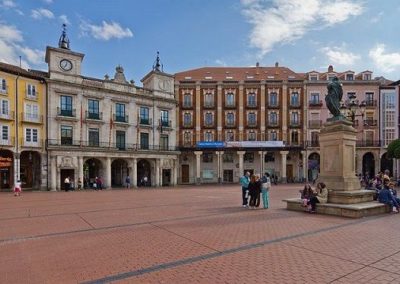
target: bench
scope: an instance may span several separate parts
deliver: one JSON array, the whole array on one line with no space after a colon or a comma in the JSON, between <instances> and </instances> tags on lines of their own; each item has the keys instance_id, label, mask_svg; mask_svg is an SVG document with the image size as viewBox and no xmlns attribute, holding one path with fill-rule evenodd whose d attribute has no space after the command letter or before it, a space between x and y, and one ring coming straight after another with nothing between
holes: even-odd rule
<instances>
[{"instance_id":1,"label":"bench","mask_svg":"<svg viewBox=\"0 0 400 284\"><path fill-rule=\"evenodd\" d=\"M327 203L321 204L317 203L316 210L317 214L322 214L340 216L354 218L358 218L380 214L386 213L390 213L392 210L391 206L374 201L366 202L352 204L339 204ZM307 209L302 206L303 203L301 198L292 198L281 200L287 203L287 210L296 211L306 211Z\"/></svg>"}]
</instances>

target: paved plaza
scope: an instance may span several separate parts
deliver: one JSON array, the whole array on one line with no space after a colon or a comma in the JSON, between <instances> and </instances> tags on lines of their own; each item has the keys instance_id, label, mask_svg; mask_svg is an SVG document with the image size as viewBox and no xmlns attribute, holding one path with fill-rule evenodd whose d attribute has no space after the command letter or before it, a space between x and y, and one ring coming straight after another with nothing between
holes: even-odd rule
<instances>
[{"instance_id":1,"label":"paved plaza","mask_svg":"<svg viewBox=\"0 0 400 284\"><path fill-rule=\"evenodd\" d=\"M297 196L301 185L277 185L271 191L271 209L248 210L241 207L241 191L238 185L204 186L180 186L176 188L71 192L26 192L19 198L9 193L0 193L0 283L400 283L400 215L392 214L360 219L349 219L286 211L282 199Z\"/></svg>"}]
</instances>

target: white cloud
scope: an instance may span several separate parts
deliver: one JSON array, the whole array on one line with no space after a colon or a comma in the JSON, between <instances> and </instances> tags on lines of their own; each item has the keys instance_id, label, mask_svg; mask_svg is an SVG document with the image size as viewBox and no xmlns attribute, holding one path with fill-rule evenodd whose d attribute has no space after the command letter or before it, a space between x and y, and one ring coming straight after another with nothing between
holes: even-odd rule
<instances>
[{"instance_id":1,"label":"white cloud","mask_svg":"<svg viewBox=\"0 0 400 284\"><path fill-rule=\"evenodd\" d=\"M22 68L29 68L29 64L39 64L43 63L44 56L44 52L36 49L32 49L26 46L24 46L24 42L22 34L15 26L9 26L5 24L0 24L0 61L3 62L16 65L19 65L19 56L22 56L23 60L21 62Z\"/></svg>"},{"instance_id":2,"label":"white cloud","mask_svg":"<svg viewBox=\"0 0 400 284\"><path fill-rule=\"evenodd\" d=\"M24 16L25 15L21 10L17 9L14 11L21 16Z\"/></svg>"},{"instance_id":3,"label":"white cloud","mask_svg":"<svg viewBox=\"0 0 400 284\"><path fill-rule=\"evenodd\" d=\"M31 11L31 17L35 19L40 19L44 18L53 19L54 17L54 15L50 10L42 8L38 8L40 9L35 9Z\"/></svg>"},{"instance_id":4,"label":"white cloud","mask_svg":"<svg viewBox=\"0 0 400 284\"><path fill-rule=\"evenodd\" d=\"M216 59L215 62L218 66L219 65L226 67L227 65L228 64L224 61L220 59Z\"/></svg>"},{"instance_id":5,"label":"white cloud","mask_svg":"<svg viewBox=\"0 0 400 284\"><path fill-rule=\"evenodd\" d=\"M1 7L6 8L15 8L16 6L16 4L11 0L3 0L1 3Z\"/></svg>"},{"instance_id":6,"label":"white cloud","mask_svg":"<svg viewBox=\"0 0 400 284\"><path fill-rule=\"evenodd\" d=\"M43 0L44 3L48 4L52 4L53 2L53 0Z\"/></svg>"},{"instance_id":7,"label":"white cloud","mask_svg":"<svg viewBox=\"0 0 400 284\"><path fill-rule=\"evenodd\" d=\"M384 14L384 12L382 11L380 12L370 20L372 24L373 23L378 23L382 18Z\"/></svg>"},{"instance_id":8,"label":"white cloud","mask_svg":"<svg viewBox=\"0 0 400 284\"><path fill-rule=\"evenodd\" d=\"M369 54L369 56L377 67L377 68L386 73L391 73L395 71L400 71L400 53L396 52L391 53L387 53L385 44L379 43L381 44L377 44L374 48L370 49Z\"/></svg>"},{"instance_id":9,"label":"white cloud","mask_svg":"<svg viewBox=\"0 0 400 284\"><path fill-rule=\"evenodd\" d=\"M351 52L346 51L344 47L345 46L341 47L325 47L321 49L321 52L325 53L329 60L330 65L331 64L335 64L347 66L351 66L355 64L361 57Z\"/></svg>"},{"instance_id":10,"label":"white cloud","mask_svg":"<svg viewBox=\"0 0 400 284\"><path fill-rule=\"evenodd\" d=\"M67 16L65 15L61 15L60 14L59 19L62 23L67 25L71 25L71 24Z\"/></svg>"},{"instance_id":11,"label":"white cloud","mask_svg":"<svg viewBox=\"0 0 400 284\"><path fill-rule=\"evenodd\" d=\"M122 28L119 23L113 22L107 23L106 21L102 21L102 25L94 25L83 21L80 26L80 27L82 34L89 34L95 38L98 39L107 41L113 38L117 38L119 39L127 37L131 37L134 35L133 34L129 28Z\"/></svg>"},{"instance_id":12,"label":"white cloud","mask_svg":"<svg viewBox=\"0 0 400 284\"><path fill-rule=\"evenodd\" d=\"M262 56L271 51L275 45L290 43L303 37L310 29L319 29L346 21L349 17L360 15L363 11L363 6L359 1L341 0L275 0L271 1L259 0L242 0L243 14L253 26L250 36L250 42L252 46L260 49L261 55Z\"/></svg>"}]
</instances>

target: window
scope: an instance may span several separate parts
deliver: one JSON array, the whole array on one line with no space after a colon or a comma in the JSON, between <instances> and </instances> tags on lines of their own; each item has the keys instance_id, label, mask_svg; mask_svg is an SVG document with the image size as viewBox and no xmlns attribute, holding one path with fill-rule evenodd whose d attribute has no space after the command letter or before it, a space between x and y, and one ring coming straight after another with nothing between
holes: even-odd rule
<instances>
[{"instance_id":1,"label":"window","mask_svg":"<svg viewBox=\"0 0 400 284\"><path fill-rule=\"evenodd\" d=\"M253 92L247 94L247 106L250 107L255 107L257 106L256 99L256 94Z\"/></svg>"},{"instance_id":2,"label":"window","mask_svg":"<svg viewBox=\"0 0 400 284\"><path fill-rule=\"evenodd\" d=\"M349 73L347 74L346 75L346 81L350 81L354 80L354 74L350 73Z\"/></svg>"},{"instance_id":3,"label":"window","mask_svg":"<svg viewBox=\"0 0 400 284\"><path fill-rule=\"evenodd\" d=\"M223 182L233 182L233 170L224 170L223 173Z\"/></svg>"},{"instance_id":4,"label":"window","mask_svg":"<svg viewBox=\"0 0 400 284\"><path fill-rule=\"evenodd\" d=\"M35 143L35 145L38 141L38 129L32 128L26 128L25 131L25 142L30 143Z\"/></svg>"},{"instance_id":5,"label":"window","mask_svg":"<svg viewBox=\"0 0 400 284\"><path fill-rule=\"evenodd\" d=\"M185 131L184 134L183 139L184 137L184 145L191 145L192 143L192 136L191 132L187 131Z\"/></svg>"},{"instance_id":6,"label":"window","mask_svg":"<svg viewBox=\"0 0 400 284\"><path fill-rule=\"evenodd\" d=\"M213 161L213 153L209 153L207 152L202 154L204 155L202 156L204 164L205 163L212 163Z\"/></svg>"},{"instance_id":7,"label":"window","mask_svg":"<svg viewBox=\"0 0 400 284\"><path fill-rule=\"evenodd\" d=\"M192 105L192 95L189 93L185 93L183 97L183 107L191 107Z\"/></svg>"},{"instance_id":8,"label":"window","mask_svg":"<svg viewBox=\"0 0 400 284\"><path fill-rule=\"evenodd\" d=\"M299 94L298 92L292 92L291 96L290 105L293 106L298 106L300 105Z\"/></svg>"},{"instance_id":9,"label":"window","mask_svg":"<svg viewBox=\"0 0 400 284\"><path fill-rule=\"evenodd\" d=\"M298 144L299 142L299 133L296 131L292 131L291 134L291 140L292 144Z\"/></svg>"},{"instance_id":10,"label":"window","mask_svg":"<svg viewBox=\"0 0 400 284\"><path fill-rule=\"evenodd\" d=\"M229 107L233 107L235 106L235 102L234 93L230 92L226 94L226 106Z\"/></svg>"},{"instance_id":11,"label":"window","mask_svg":"<svg viewBox=\"0 0 400 284\"><path fill-rule=\"evenodd\" d=\"M248 125L255 126L257 124L256 119L256 113L252 112L248 113Z\"/></svg>"},{"instance_id":12,"label":"window","mask_svg":"<svg viewBox=\"0 0 400 284\"><path fill-rule=\"evenodd\" d=\"M204 106L207 107L213 107L214 105L214 95L211 93L206 93L204 96Z\"/></svg>"},{"instance_id":13,"label":"window","mask_svg":"<svg viewBox=\"0 0 400 284\"><path fill-rule=\"evenodd\" d=\"M184 126L186 126L187 127L192 125L192 117L191 113L184 113L183 122Z\"/></svg>"},{"instance_id":14,"label":"window","mask_svg":"<svg viewBox=\"0 0 400 284\"><path fill-rule=\"evenodd\" d=\"M99 101L97 100L89 99L88 102L88 117L86 118L93 119L98 119L100 118L99 111Z\"/></svg>"},{"instance_id":15,"label":"window","mask_svg":"<svg viewBox=\"0 0 400 284\"><path fill-rule=\"evenodd\" d=\"M320 104L319 93L310 93L310 104L312 105L316 105Z\"/></svg>"},{"instance_id":16,"label":"window","mask_svg":"<svg viewBox=\"0 0 400 284\"><path fill-rule=\"evenodd\" d=\"M224 153L222 157L223 157L223 162L226 163L233 163L234 161L234 157L233 153Z\"/></svg>"},{"instance_id":17,"label":"window","mask_svg":"<svg viewBox=\"0 0 400 284\"><path fill-rule=\"evenodd\" d=\"M235 122L235 116L233 112L228 112L226 118L226 122L227 126L234 126Z\"/></svg>"},{"instance_id":18,"label":"window","mask_svg":"<svg viewBox=\"0 0 400 284\"><path fill-rule=\"evenodd\" d=\"M168 135L161 135L160 138L160 149L163 150L168 150L169 144Z\"/></svg>"},{"instance_id":19,"label":"window","mask_svg":"<svg viewBox=\"0 0 400 284\"><path fill-rule=\"evenodd\" d=\"M149 114L149 108L147 107L140 107L140 124L150 125Z\"/></svg>"},{"instance_id":20,"label":"window","mask_svg":"<svg viewBox=\"0 0 400 284\"><path fill-rule=\"evenodd\" d=\"M36 122L39 121L39 106L35 104L25 104L25 112L24 119L27 121L32 121Z\"/></svg>"},{"instance_id":21,"label":"window","mask_svg":"<svg viewBox=\"0 0 400 284\"><path fill-rule=\"evenodd\" d=\"M140 133L140 148L143 149L149 149L149 134L147 133Z\"/></svg>"},{"instance_id":22,"label":"window","mask_svg":"<svg viewBox=\"0 0 400 284\"><path fill-rule=\"evenodd\" d=\"M6 80L1 78L0 79L0 92L3 93L7 93L7 87Z\"/></svg>"},{"instance_id":23,"label":"window","mask_svg":"<svg viewBox=\"0 0 400 284\"><path fill-rule=\"evenodd\" d=\"M232 131L227 131L226 134L226 139L224 140L229 141L234 141L234 132Z\"/></svg>"},{"instance_id":24,"label":"window","mask_svg":"<svg viewBox=\"0 0 400 284\"><path fill-rule=\"evenodd\" d=\"M278 116L276 112L271 112L269 116L269 125L277 125L278 123Z\"/></svg>"},{"instance_id":25,"label":"window","mask_svg":"<svg viewBox=\"0 0 400 284\"><path fill-rule=\"evenodd\" d=\"M28 84L27 87L27 93L26 93L28 97L32 98L36 98L37 97L36 86L34 85Z\"/></svg>"},{"instance_id":26,"label":"window","mask_svg":"<svg viewBox=\"0 0 400 284\"><path fill-rule=\"evenodd\" d=\"M375 106L374 95L374 93L372 92L366 92L365 97L365 102L367 106Z\"/></svg>"},{"instance_id":27,"label":"window","mask_svg":"<svg viewBox=\"0 0 400 284\"><path fill-rule=\"evenodd\" d=\"M248 132L248 141L255 141L257 140L256 137L257 136L255 131L252 131Z\"/></svg>"},{"instance_id":28,"label":"window","mask_svg":"<svg viewBox=\"0 0 400 284\"><path fill-rule=\"evenodd\" d=\"M7 141L8 143L9 135L9 127L6 125L2 125L1 128L1 140L3 141Z\"/></svg>"},{"instance_id":29,"label":"window","mask_svg":"<svg viewBox=\"0 0 400 284\"><path fill-rule=\"evenodd\" d=\"M205 115L205 125L208 126L212 126L214 124L213 119L213 113L209 112L208 111Z\"/></svg>"},{"instance_id":30,"label":"window","mask_svg":"<svg viewBox=\"0 0 400 284\"><path fill-rule=\"evenodd\" d=\"M244 155L244 162L253 163L254 161L254 153L246 152Z\"/></svg>"},{"instance_id":31,"label":"window","mask_svg":"<svg viewBox=\"0 0 400 284\"><path fill-rule=\"evenodd\" d=\"M64 116L68 116L70 117L74 116L72 106L72 96L61 96L61 110L60 115Z\"/></svg>"},{"instance_id":32,"label":"window","mask_svg":"<svg viewBox=\"0 0 400 284\"><path fill-rule=\"evenodd\" d=\"M6 99L2 99L1 102L0 108L1 106L0 113L1 117L5 117L8 118L9 114L9 101Z\"/></svg>"},{"instance_id":33,"label":"window","mask_svg":"<svg viewBox=\"0 0 400 284\"><path fill-rule=\"evenodd\" d=\"M125 150L126 147L125 142L125 131L121 131L117 130L116 133L116 148L120 150Z\"/></svg>"},{"instance_id":34,"label":"window","mask_svg":"<svg viewBox=\"0 0 400 284\"><path fill-rule=\"evenodd\" d=\"M72 130L73 130L72 126L61 126L61 145L72 145L73 141L73 135Z\"/></svg>"},{"instance_id":35,"label":"window","mask_svg":"<svg viewBox=\"0 0 400 284\"><path fill-rule=\"evenodd\" d=\"M318 75L314 74L310 75L312 74L309 75L309 80L312 81L317 81L318 79Z\"/></svg>"},{"instance_id":36,"label":"window","mask_svg":"<svg viewBox=\"0 0 400 284\"><path fill-rule=\"evenodd\" d=\"M169 112L166 110L161 110L161 125L164 127L170 127L169 122Z\"/></svg>"},{"instance_id":37,"label":"window","mask_svg":"<svg viewBox=\"0 0 400 284\"><path fill-rule=\"evenodd\" d=\"M298 125L299 123L299 113L297 112L292 112L291 115L291 124L294 125Z\"/></svg>"},{"instance_id":38,"label":"window","mask_svg":"<svg viewBox=\"0 0 400 284\"><path fill-rule=\"evenodd\" d=\"M271 92L269 95L269 106L278 106L278 96L276 92Z\"/></svg>"},{"instance_id":39,"label":"window","mask_svg":"<svg viewBox=\"0 0 400 284\"><path fill-rule=\"evenodd\" d=\"M89 146L98 147L99 145L99 129L97 128L89 128L88 133Z\"/></svg>"},{"instance_id":40,"label":"window","mask_svg":"<svg viewBox=\"0 0 400 284\"><path fill-rule=\"evenodd\" d=\"M275 131L271 131L270 134L270 141L277 141L278 137L277 132Z\"/></svg>"},{"instance_id":41,"label":"window","mask_svg":"<svg viewBox=\"0 0 400 284\"><path fill-rule=\"evenodd\" d=\"M208 131L204 133L204 140L208 142L212 142L213 140L213 133L210 131Z\"/></svg>"},{"instance_id":42,"label":"window","mask_svg":"<svg viewBox=\"0 0 400 284\"><path fill-rule=\"evenodd\" d=\"M318 147L319 145L319 132L315 131L311 132L311 146L314 147Z\"/></svg>"},{"instance_id":43,"label":"window","mask_svg":"<svg viewBox=\"0 0 400 284\"><path fill-rule=\"evenodd\" d=\"M117 103L115 105L115 111L116 109L115 116L115 121L120 122L128 122L126 121L125 110L125 104Z\"/></svg>"},{"instance_id":44,"label":"window","mask_svg":"<svg viewBox=\"0 0 400 284\"><path fill-rule=\"evenodd\" d=\"M363 76L363 80L371 80L371 74L369 73L364 73Z\"/></svg>"}]
</instances>

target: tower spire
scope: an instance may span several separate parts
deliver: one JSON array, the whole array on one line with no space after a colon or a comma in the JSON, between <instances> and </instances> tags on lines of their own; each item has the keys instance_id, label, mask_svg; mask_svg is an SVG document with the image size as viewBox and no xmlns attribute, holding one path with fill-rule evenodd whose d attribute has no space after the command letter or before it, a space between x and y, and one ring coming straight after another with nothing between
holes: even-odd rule
<instances>
[{"instance_id":1,"label":"tower spire","mask_svg":"<svg viewBox=\"0 0 400 284\"><path fill-rule=\"evenodd\" d=\"M66 25L65 22L62 26L63 28L62 35L60 37L59 42L58 44L59 48L68 49L69 51L70 47L69 46L70 42L66 33Z\"/></svg>"},{"instance_id":2,"label":"tower spire","mask_svg":"<svg viewBox=\"0 0 400 284\"><path fill-rule=\"evenodd\" d=\"M157 51L157 55L155 63L153 65L153 71L156 71L163 72L163 66L160 61L159 52L160 51Z\"/></svg>"}]
</instances>

